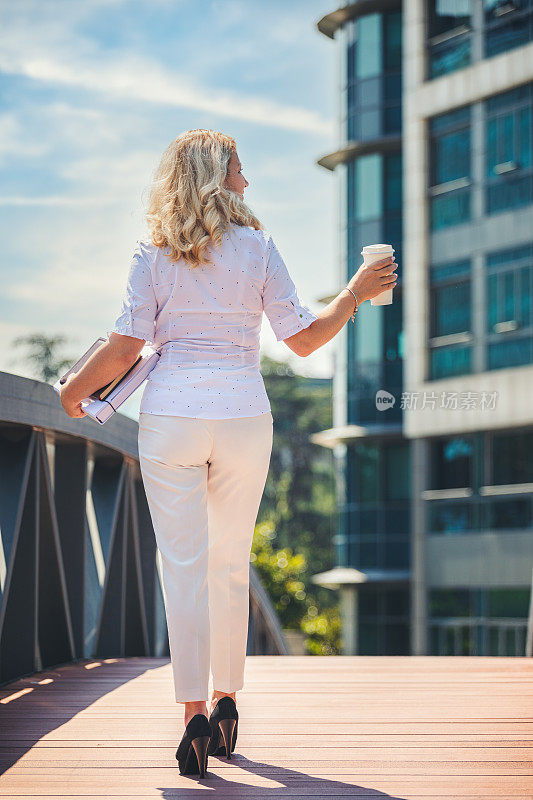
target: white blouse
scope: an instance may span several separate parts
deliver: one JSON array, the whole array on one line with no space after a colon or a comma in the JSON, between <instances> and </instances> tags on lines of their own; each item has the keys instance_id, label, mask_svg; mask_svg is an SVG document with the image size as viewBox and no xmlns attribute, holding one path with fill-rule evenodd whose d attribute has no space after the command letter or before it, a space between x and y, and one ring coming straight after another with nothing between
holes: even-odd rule
<instances>
[{"instance_id":1,"label":"white blouse","mask_svg":"<svg viewBox=\"0 0 533 800\"><path fill-rule=\"evenodd\" d=\"M301 302L286 266L271 236L264 231L230 223L219 248L210 246L211 263L191 268L183 259L171 263L168 249L159 248L148 239L138 240L133 255L122 309L112 330L117 333L143 339L161 349L161 357L146 381L140 408L141 412L212 419L254 416L271 411L270 404L259 367L259 334L264 310L278 341L285 339L310 325L318 316Z\"/></svg>"}]
</instances>

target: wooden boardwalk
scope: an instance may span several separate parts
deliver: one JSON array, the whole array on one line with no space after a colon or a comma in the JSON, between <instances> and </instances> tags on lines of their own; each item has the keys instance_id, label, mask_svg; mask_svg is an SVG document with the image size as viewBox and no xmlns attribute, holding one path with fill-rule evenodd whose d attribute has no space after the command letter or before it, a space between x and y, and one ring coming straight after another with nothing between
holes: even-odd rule
<instances>
[{"instance_id":1,"label":"wooden boardwalk","mask_svg":"<svg viewBox=\"0 0 533 800\"><path fill-rule=\"evenodd\" d=\"M135 798L193 798L197 797L254 798L425 798L524 800L533 798L533 659L490 657L362 657L248 656L244 691L238 692L239 738L231 761L210 755L207 777L180 776L174 754L183 731L183 706L174 704L169 660L139 658L84 662L38 673L0 688L0 724L2 771L0 790L1 798Z\"/></svg>"}]
</instances>

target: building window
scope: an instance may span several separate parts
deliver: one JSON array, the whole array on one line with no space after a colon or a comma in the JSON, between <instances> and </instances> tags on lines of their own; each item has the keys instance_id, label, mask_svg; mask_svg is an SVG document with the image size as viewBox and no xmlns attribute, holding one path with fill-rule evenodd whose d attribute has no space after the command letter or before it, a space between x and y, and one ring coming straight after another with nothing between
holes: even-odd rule
<instances>
[{"instance_id":1,"label":"building window","mask_svg":"<svg viewBox=\"0 0 533 800\"><path fill-rule=\"evenodd\" d=\"M385 41L384 66L386 72L400 71L402 67L402 16L401 12L393 12L384 15L384 31Z\"/></svg>"},{"instance_id":2,"label":"building window","mask_svg":"<svg viewBox=\"0 0 533 800\"><path fill-rule=\"evenodd\" d=\"M532 528L533 510L533 495L526 495L523 497L509 497L501 498L497 500L491 499L485 503L485 530L514 530L528 528Z\"/></svg>"},{"instance_id":3,"label":"building window","mask_svg":"<svg viewBox=\"0 0 533 800\"><path fill-rule=\"evenodd\" d=\"M533 492L531 488L533 484L533 429L528 429L487 433L485 440L487 455L486 459L488 472L486 484L480 491L484 495L481 499L485 509L483 530L508 530L533 528ZM514 487L511 493L509 486Z\"/></svg>"},{"instance_id":4,"label":"building window","mask_svg":"<svg viewBox=\"0 0 533 800\"><path fill-rule=\"evenodd\" d=\"M471 532L475 527L473 509L472 503L463 501L454 500L452 501L431 501L428 508L428 532L432 534L459 534Z\"/></svg>"},{"instance_id":5,"label":"building window","mask_svg":"<svg viewBox=\"0 0 533 800\"><path fill-rule=\"evenodd\" d=\"M532 351L532 342L531 338L523 338L519 339L506 341L490 345L488 355L488 369L499 369L514 367L533 362Z\"/></svg>"},{"instance_id":6,"label":"building window","mask_svg":"<svg viewBox=\"0 0 533 800\"><path fill-rule=\"evenodd\" d=\"M453 345L447 346L442 345L434 348L430 351L429 371L431 380L436 380L457 375L464 375L472 372L472 355L470 346Z\"/></svg>"},{"instance_id":7,"label":"building window","mask_svg":"<svg viewBox=\"0 0 533 800\"><path fill-rule=\"evenodd\" d=\"M402 15L400 11L384 15L384 35L385 41L383 87L383 118L382 125L384 134L400 133L402 129L402 108L401 104L402 94Z\"/></svg>"},{"instance_id":8,"label":"building window","mask_svg":"<svg viewBox=\"0 0 533 800\"><path fill-rule=\"evenodd\" d=\"M432 290L432 314L433 336L443 336L470 331L470 280L452 282L447 285L433 285Z\"/></svg>"},{"instance_id":9,"label":"building window","mask_svg":"<svg viewBox=\"0 0 533 800\"><path fill-rule=\"evenodd\" d=\"M347 136L349 140L364 141L375 139L388 134L400 133L402 122L401 106L402 88L402 16L400 12L367 14L346 25L347 45L346 86L347 120Z\"/></svg>"},{"instance_id":10,"label":"building window","mask_svg":"<svg viewBox=\"0 0 533 800\"><path fill-rule=\"evenodd\" d=\"M491 435L492 453L491 457L492 469L492 484L499 485L533 483L533 430L513 432L497 433Z\"/></svg>"},{"instance_id":11,"label":"building window","mask_svg":"<svg viewBox=\"0 0 533 800\"><path fill-rule=\"evenodd\" d=\"M533 441L533 428L513 432L489 433L433 439L430 443L430 487L425 498L427 506L428 532L435 534L459 534L497 530L501 531L533 528Z\"/></svg>"},{"instance_id":12,"label":"building window","mask_svg":"<svg viewBox=\"0 0 533 800\"><path fill-rule=\"evenodd\" d=\"M487 612L489 617L521 617L525 618L528 616L529 600L529 593L528 589L489 589L487 592Z\"/></svg>"},{"instance_id":13,"label":"building window","mask_svg":"<svg viewBox=\"0 0 533 800\"><path fill-rule=\"evenodd\" d=\"M361 262L361 252L363 245L384 241L392 244L399 267L398 274L401 279L402 247L402 155L394 152L386 155L375 153L359 157L347 164L347 197L348 274L350 278Z\"/></svg>"},{"instance_id":14,"label":"building window","mask_svg":"<svg viewBox=\"0 0 533 800\"><path fill-rule=\"evenodd\" d=\"M348 564L358 569L408 569L410 561L410 451L408 442L367 442L348 447L346 476L347 486L347 505L341 512L346 521L343 529L348 543Z\"/></svg>"},{"instance_id":15,"label":"building window","mask_svg":"<svg viewBox=\"0 0 533 800\"><path fill-rule=\"evenodd\" d=\"M487 181L486 190L486 210L488 215L530 204L533 199L533 84L527 85L492 97L485 102L486 124L486 149L487 153L486 170Z\"/></svg>"},{"instance_id":16,"label":"building window","mask_svg":"<svg viewBox=\"0 0 533 800\"><path fill-rule=\"evenodd\" d=\"M383 482L383 496L385 500L409 500L410 496L410 449L408 443L399 443L397 444L389 444L383 446L384 467Z\"/></svg>"},{"instance_id":17,"label":"building window","mask_svg":"<svg viewBox=\"0 0 533 800\"><path fill-rule=\"evenodd\" d=\"M484 47L485 57L490 57L530 42L533 38L533 0L484 0L484 20L485 24Z\"/></svg>"},{"instance_id":18,"label":"building window","mask_svg":"<svg viewBox=\"0 0 533 800\"><path fill-rule=\"evenodd\" d=\"M435 78L467 66L471 59L471 0L430 0L427 4L428 35L428 78Z\"/></svg>"},{"instance_id":19,"label":"building window","mask_svg":"<svg viewBox=\"0 0 533 800\"><path fill-rule=\"evenodd\" d=\"M402 388L403 359L403 337L402 333L403 319L403 305L401 295L395 297L392 306L387 306L387 313L383 317L384 336L383 343L383 388L392 393ZM393 409L387 409L387 414Z\"/></svg>"},{"instance_id":20,"label":"building window","mask_svg":"<svg viewBox=\"0 0 533 800\"><path fill-rule=\"evenodd\" d=\"M471 487L473 479L474 445L472 436L459 436L445 439L437 438L430 443L431 449L431 489L447 489Z\"/></svg>"},{"instance_id":21,"label":"building window","mask_svg":"<svg viewBox=\"0 0 533 800\"><path fill-rule=\"evenodd\" d=\"M357 20L356 25L357 30L356 35L355 65L356 65L355 73L358 79L362 80L366 78L375 77L381 73L381 56L383 49L381 15L376 13L363 16Z\"/></svg>"},{"instance_id":22,"label":"building window","mask_svg":"<svg viewBox=\"0 0 533 800\"><path fill-rule=\"evenodd\" d=\"M494 589L490 588L431 589L428 594L428 625L430 636L430 655L503 656L525 656L525 651L529 597L529 588Z\"/></svg>"},{"instance_id":23,"label":"building window","mask_svg":"<svg viewBox=\"0 0 533 800\"><path fill-rule=\"evenodd\" d=\"M378 501L379 493L379 450L377 445L361 445L355 448L355 452L357 465L356 476L356 484L355 488L357 501L360 503L373 503Z\"/></svg>"},{"instance_id":24,"label":"building window","mask_svg":"<svg viewBox=\"0 0 533 800\"><path fill-rule=\"evenodd\" d=\"M429 594L428 611L430 617L467 617L472 615L470 591L468 589L446 590L432 589Z\"/></svg>"},{"instance_id":25,"label":"building window","mask_svg":"<svg viewBox=\"0 0 533 800\"><path fill-rule=\"evenodd\" d=\"M362 261L361 250L367 244L385 241L393 245L398 265L399 284L395 288L393 306L385 308L372 307L370 303L361 305L355 325L348 330L347 352L349 368L347 378L348 400L348 419L350 423L388 422L401 420L402 410L399 401L385 412L376 407L376 391L384 388L399 399L402 385L402 304L401 291L402 269L402 158L400 153L393 152L388 154L375 153L363 156L347 164L347 280L353 275Z\"/></svg>"},{"instance_id":26,"label":"building window","mask_svg":"<svg viewBox=\"0 0 533 800\"><path fill-rule=\"evenodd\" d=\"M357 315L363 314L348 332L348 362L349 366L347 379L348 393L347 421L352 424L401 422L402 410L399 400L402 388L402 338L401 334L402 316L401 297L395 299L390 313L382 313L384 310L364 303ZM376 394L380 389L384 389L394 395L397 401L393 406L389 406L384 410L376 405Z\"/></svg>"},{"instance_id":27,"label":"building window","mask_svg":"<svg viewBox=\"0 0 533 800\"><path fill-rule=\"evenodd\" d=\"M430 204L431 229L436 230L466 222L470 219L471 147L471 107L467 106L433 118L429 122L430 156L430 185L429 190Z\"/></svg>"},{"instance_id":28,"label":"building window","mask_svg":"<svg viewBox=\"0 0 533 800\"><path fill-rule=\"evenodd\" d=\"M403 193L403 170L401 153L392 153L384 156L384 224L382 241L391 243L395 250L396 261L399 265L398 275L401 275L402 255L402 240L403 236L402 223Z\"/></svg>"},{"instance_id":29,"label":"building window","mask_svg":"<svg viewBox=\"0 0 533 800\"><path fill-rule=\"evenodd\" d=\"M355 163L356 174L355 183L355 219L360 222L366 222L380 217L383 212L383 160L381 154L371 154L357 159Z\"/></svg>"},{"instance_id":30,"label":"building window","mask_svg":"<svg viewBox=\"0 0 533 800\"><path fill-rule=\"evenodd\" d=\"M402 588L390 588L366 586L358 592L358 618L359 638L357 651L359 655L408 655L410 651L409 625L410 619L410 597L408 589Z\"/></svg>"},{"instance_id":31,"label":"building window","mask_svg":"<svg viewBox=\"0 0 533 800\"><path fill-rule=\"evenodd\" d=\"M487 292L488 299L486 316L487 332L487 369L498 369L532 363L533 339L533 243L528 245L487 254L486 260Z\"/></svg>"},{"instance_id":32,"label":"building window","mask_svg":"<svg viewBox=\"0 0 533 800\"><path fill-rule=\"evenodd\" d=\"M472 339L471 326L471 294L470 261L464 260L443 265L435 266L430 270L430 379L437 379L470 372L471 360L470 356L471 346L464 344Z\"/></svg>"},{"instance_id":33,"label":"building window","mask_svg":"<svg viewBox=\"0 0 533 800\"><path fill-rule=\"evenodd\" d=\"M438 495L426 500L428 532L434 534L448 534L465 533L477 529L479 523L476 502L472 489L475 482L475 473L481 457L475 455L479 447L479 438L474 435L434 438L430 443L430 467L429 490ZM440 498L438 490L447 490L447 496ZM458 497L449 497L450 489Z\"/></svg>"},{"instance_id":34,"label":"building window","mask_svg":"<svg viewBox=\"0 0 533 800\"><path fill-rule=\"evenodd\" d=\"M481 29L474 31L472 14L473 6L472 0L427 0L427 51L428 55L427 76L432 79L468 66L472 61L471 42L473 35L479 35L483 41L483 57L488 58L527 44L533 40L533 0L482 0L482 12Z\"/></svg>"}]
</instances>

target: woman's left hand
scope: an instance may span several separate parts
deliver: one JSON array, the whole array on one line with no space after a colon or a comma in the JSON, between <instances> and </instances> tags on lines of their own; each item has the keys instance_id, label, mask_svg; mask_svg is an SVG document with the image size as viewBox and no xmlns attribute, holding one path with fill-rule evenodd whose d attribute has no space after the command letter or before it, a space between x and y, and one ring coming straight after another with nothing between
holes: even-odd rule
<instances>
[{"instance_id":1,"label":"woman's left hand","mask_svg":"<svg viewBox=\"0 0 533 800\"><path fill-rule=\"evenodd\" d=\"M81 403L82 401L71 397L71 392L69 389L69 382L73 376L69 376L66 383L62 387L60 391L60 401L67 415L73 418L78 418L86 416L86 412L82 410Z\"/></svg>"}]
</instances>

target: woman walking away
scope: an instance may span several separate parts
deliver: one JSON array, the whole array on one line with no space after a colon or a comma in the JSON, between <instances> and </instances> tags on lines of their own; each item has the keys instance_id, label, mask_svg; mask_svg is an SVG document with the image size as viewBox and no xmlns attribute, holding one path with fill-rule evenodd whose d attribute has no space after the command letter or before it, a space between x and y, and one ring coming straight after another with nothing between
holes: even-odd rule
<instances>
[{"instance_id":1,"label":"woman walking away","mask_svg":"<svg viewBox=\"0 0 533 800\"><path fill-rule=\"evenodd\" d=\"M276 336L303 358L332 339L353 315L358 305L396 283L394 258L387 258L368 269L361 267L332 302L317 315L302 303L276 244L244 201L245 179L234 139L218 131L199 129L185 132L172 141L162 156L151 190L147 220L151 235L138 241L133 254L123 306L107 341L62 389L61 403L71 417L83 417L80 401L132 365L146 341L161 349L161 356L143 391L139 424L140 466L161 560L175 699L184 705L185 732L176 753L181 773L205 775L208 754L231 756L236 744L238 723L236 692L243 688L249 612L249 560L255 523L269 468L274 422L259 365L259 334L264 310ZM212 698L207 697L210 669L214 688Z\"/></svg>"}]
</instances>

